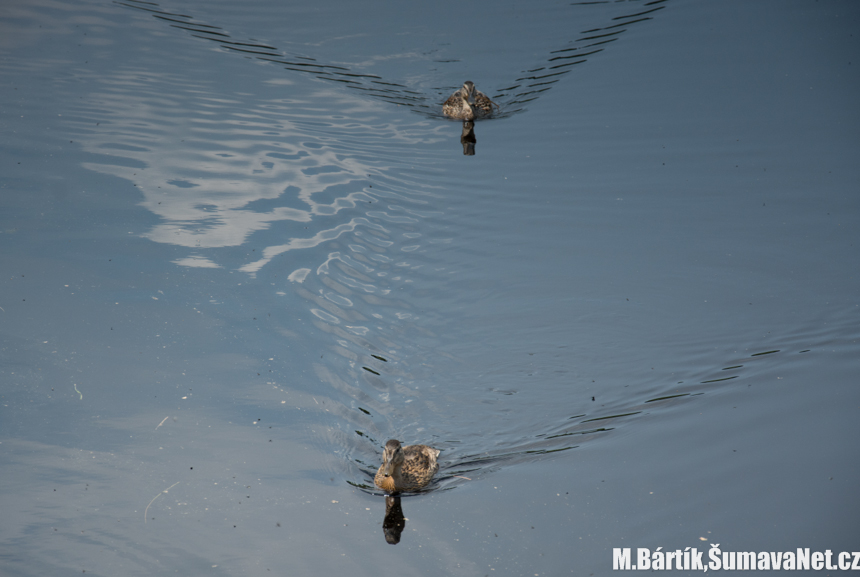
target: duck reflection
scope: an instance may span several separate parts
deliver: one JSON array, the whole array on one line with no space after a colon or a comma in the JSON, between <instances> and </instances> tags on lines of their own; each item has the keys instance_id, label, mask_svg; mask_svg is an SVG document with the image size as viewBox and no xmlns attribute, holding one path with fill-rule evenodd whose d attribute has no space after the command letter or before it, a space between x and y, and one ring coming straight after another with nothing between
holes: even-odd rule
<instances>
[{"instance_id":1,"label":"duck reflection","mask_svg":"<svg viewBox=\"0 0 860 577\"><path fill-rule=\"evenodd\" d=\"M460 89L456 91L443 103L442 110L444 115L453 119L463 120L463 128L460 141L463 147L463 154L467 156L475 155L476 138L474 132L474 120L492 116L494 111L501 108L482 92L477 89L472 81L466 81Z\"/></svg>"},{"instance_id":2,"label":"duck reflection","mask_svg":"<svg viewBox=\"0 0 860 577\"><path fill-rule=\"evenodd\" d=\"M460 141L463 147L463 154L469 156L475 155L475 151L476 139L474 131L474 121L464 121Z\"/></svg>"},{"instance_id":3,"label":"duck reflection","mask_svg":"<svg viewBox=\"0 0 860 577\"><path fill-rule=\"evenodd\" d=\"M401 507L401 497L396 495L394 496L386 496L386 510L383 522L383 531L386 542L390 544L399 544L401 534L405 527L406 520Z\"/></svg>"}]
</instances>

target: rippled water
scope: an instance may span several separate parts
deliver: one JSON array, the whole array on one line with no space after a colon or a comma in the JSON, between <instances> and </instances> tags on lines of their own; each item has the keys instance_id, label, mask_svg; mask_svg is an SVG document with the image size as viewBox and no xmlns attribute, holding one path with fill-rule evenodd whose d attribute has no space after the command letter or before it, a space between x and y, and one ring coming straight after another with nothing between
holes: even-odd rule
<instances>
[{"instance_id":1,"label":"rippled water","mask_svg":"<svg viewBox=\"0 0 860 577\"><path fill-rule=\"evenodd\" d=\"M2 177L3 317L3 563L10 574L45 574L72 569L101 574L309 572L499 574L609 573L612 547L700 547L717 541L736 550L851 549L856 532L858 316L856 55L851 3L823 8L803 1L776 7L666 2L567 3L547 7L373 4L160 3L132 1L14 4L3 25L4 172ZM441 472L423 495L386 506L371 481L388 437L441 448ZM495 117L474 124L474 157L461 124L441 117L439 104L468 77L502 107Z\"/></svg>"}]
</instances>

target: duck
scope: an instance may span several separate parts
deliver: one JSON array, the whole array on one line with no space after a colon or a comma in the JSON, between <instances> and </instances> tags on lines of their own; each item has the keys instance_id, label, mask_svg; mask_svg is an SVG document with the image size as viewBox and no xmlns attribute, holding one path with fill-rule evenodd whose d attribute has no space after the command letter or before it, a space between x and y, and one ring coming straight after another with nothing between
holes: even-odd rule
<instances>
[{"instance_id":1,"label":"duck","mask_svg":"<svg viewBox=\"0 0 860 577\"><path fill-rule=\"evenodd\" d=\"M451 118L467 121L491 115L493 111L493 107L499 107L490 98L476 88L473 82L465 81L462 88L453 93L443 104L443 114Z\"/></svg>"},{"instance_id":2,"label":"duck","mask_svg":"<svg viewBox=\"0 0 860 577\"><path fill-rule=\"evenodd\" d=\"M383 453L383 462L375 475L374 482L378 487L391 494L407 491L416 491L426 486L439 469L437 460L440 450L424 445L414 445L402 446L399 440L392 439L386 442Z\"/></svg>"}]
</instances>

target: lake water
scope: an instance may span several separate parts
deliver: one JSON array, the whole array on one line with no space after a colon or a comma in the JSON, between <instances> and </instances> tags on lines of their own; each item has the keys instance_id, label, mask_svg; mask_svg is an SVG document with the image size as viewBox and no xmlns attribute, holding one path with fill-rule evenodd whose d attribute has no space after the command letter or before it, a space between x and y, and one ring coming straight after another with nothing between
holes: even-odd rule
<instances>
[{"instance_id":1,"label":"lake water","mask_svg":"<svg viewBox=\"0 0 860 577\"><path fill-rule=\"evenodd\" d=\"M0 508L0 572L5 575L173 575L609 575L615 547L743 551L856 551L860 534L860 106L860 6L851 2L606 2L470 5L459 3L208 1L10 0L0 13L0 258ZM371 481L388 438L441 448L439 475L427 490L389 503ZM441 116L441 102L468 78L498 103L496 116L467 127Z\"/></svg>"}]
</instances>

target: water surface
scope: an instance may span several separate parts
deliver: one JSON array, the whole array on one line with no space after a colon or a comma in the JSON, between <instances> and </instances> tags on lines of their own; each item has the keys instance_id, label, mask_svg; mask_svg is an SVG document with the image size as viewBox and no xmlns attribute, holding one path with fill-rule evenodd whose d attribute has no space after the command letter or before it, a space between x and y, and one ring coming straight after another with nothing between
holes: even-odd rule
<instances>
[{"instance_id":1,"label":"water surface","mask_svg":"<svg viewBox=\"0 0 860 577\"><path fill-rule=\"evenodd\" d=\"M3 98L2 282L2 564L9 575L42 575L71 570L99 574L351 573L548 575L611 572L612 547L704 548L719 542L724 550L856 549L858 302L857 44L854 5L643 2L560 4L535 10L513 3L454 19L444 6L408 9L395 4L290 6L217 2L94 2L12 4L3 25ZM388 437L442 448L440 475L426 493L401 500L406 523L398 546L383 538L384 500L370 481ZM475 123L475 156L463 156L462 125L440 117L438 104L467 78L502 105L499 117Z\"/></svg>"}]
</instances>

